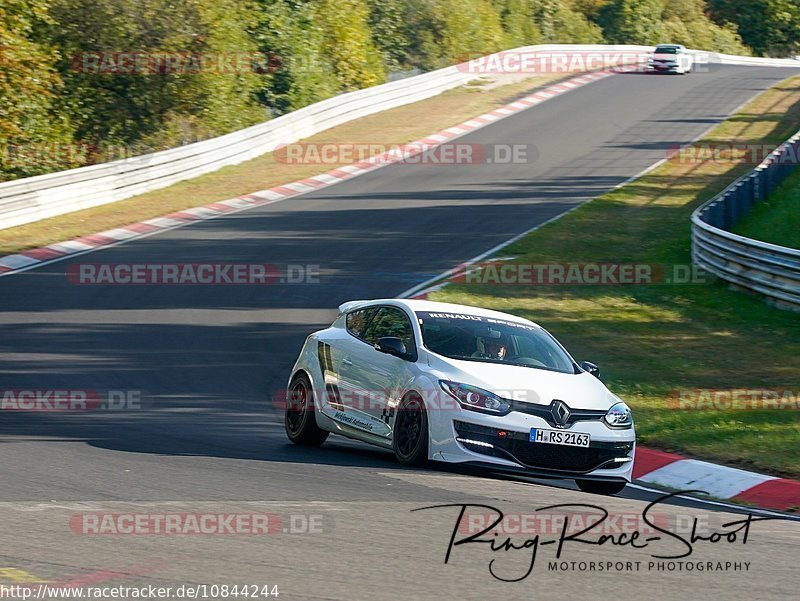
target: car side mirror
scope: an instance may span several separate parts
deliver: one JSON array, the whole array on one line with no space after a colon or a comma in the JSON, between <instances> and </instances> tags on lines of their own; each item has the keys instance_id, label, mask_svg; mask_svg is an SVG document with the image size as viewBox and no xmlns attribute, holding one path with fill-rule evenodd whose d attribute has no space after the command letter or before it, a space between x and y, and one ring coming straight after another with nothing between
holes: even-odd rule
<instances>
[{"instance_id":1,"label":"car side mirror","mask_svg":"<svg viewBox=\"0 0 800 601\"><path fill-rule=\"evenodd\" d=\"M583 361L580 365L581 369L591 374L599 379L600 375L600 368L595 364L591 362L587 361Z\"/></svg>"},{"instance_id":2,"label":"car side mirror","mask_svg":"<svg viewBox=\"0 0 800 601\"><path fill-rule=\"evenodd\" d=\"M409 355L405 346L401 339L397 337L381 337L377 342L374 347L378 351L398 357L402 359L408 359Z\"/></svg>"}]
</instances>

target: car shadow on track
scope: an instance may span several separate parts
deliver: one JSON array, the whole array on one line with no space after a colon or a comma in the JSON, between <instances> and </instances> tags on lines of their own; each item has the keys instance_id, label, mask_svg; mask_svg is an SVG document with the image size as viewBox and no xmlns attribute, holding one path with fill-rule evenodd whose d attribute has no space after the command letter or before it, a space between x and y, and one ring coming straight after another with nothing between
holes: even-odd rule
<instances>
[{"instance_id":1,"label":"car shadow on track","mask_svg":"<svg viewBox=\"0 0 800 601\"><path fill-rule=\"evenodd\" d=\"M189 457L204 457L263 462L267 464L310 465L380 471L412 471L431 474L448 474L478 478L490 483L494 481L512 482L525 486L545 486L577 491L575 483L571 480L536 478L507 473L489 471L473 467L430 462L423 468L409 468L396 462L390 451L338 436L331 436L321 448L300 447L291 443L286 438L282 424L273 412L267 420L262 416L238 416L233 411L224 417L218 414L203 420L191 419L180 429L175 428L174 419L156 415L136 419L134 424L122 414L106 419L87 420L84 416L5 412L0 427L0 445L35 440L53 442L81 442L96 448L114 452ZM750 508L709 504L700 499L677 497L666 500L665 505L699 508L715 512L749 513ZM634 500L652 502L666 493L630 486L616 497ZM587 499L601 500L603 496L591 495Z\"/></svg>"}]
</instances>

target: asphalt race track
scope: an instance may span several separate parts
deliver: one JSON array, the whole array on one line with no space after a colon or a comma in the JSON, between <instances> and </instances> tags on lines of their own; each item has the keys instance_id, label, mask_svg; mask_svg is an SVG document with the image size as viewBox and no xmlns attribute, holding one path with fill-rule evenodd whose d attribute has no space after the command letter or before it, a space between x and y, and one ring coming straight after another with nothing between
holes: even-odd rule
<instances>
[{"instance_id":1,"label":"asphalt race track","mask_svg":"<svg viewBox=\"0 0 800 601\"><path fill-rule=\"evenodd\" d=\"M559 503L593 503L634 520L655 494L630 487L621 498L605 498L580 493L567 484L549 485L447 471L403 469L384 451L333 437L319 451L290 446L271 400L282 388L305 335L332 320L337 304L355 298L391 297L630 178L665 156L667 149L694 139L756 94L795 72L785 69L716 66L711 72L679 76L616 75L519 113L460 139L465 143L533 145L531 163L464 166L394 165L301 197L174 230L0 279L0 389L143 391L143 409L114 413L0 413L0 581L90 582L105 585L278 584L282 599L624 599L788 599L797 595L800 524L783 520L752 523L747 542L696 543L693 555L681 561L749 562L749 571L658 571L650 554L681 555L687 547L670 536L641 549L568 543L562 561L642 561L639 571L548 571L556 545L541 546L531 577L516 583L501 582L489 573L489 561L498 577L522 577L530 564L530 549L492 553L487 544L460 545L443 564L459 508L410 511L434 504L478 502L516 515ZM71 263L223 263L319 264L319 283L254 286L98 286L69 284L64 273ZM127 514L268 512L278 515L279 527L272 535L85 535L76 524L85 512ZM653 509L664 522L689 524L695 515L712 531L740 518L708 504L679 500Z\"/></svg>"}]
</instances>

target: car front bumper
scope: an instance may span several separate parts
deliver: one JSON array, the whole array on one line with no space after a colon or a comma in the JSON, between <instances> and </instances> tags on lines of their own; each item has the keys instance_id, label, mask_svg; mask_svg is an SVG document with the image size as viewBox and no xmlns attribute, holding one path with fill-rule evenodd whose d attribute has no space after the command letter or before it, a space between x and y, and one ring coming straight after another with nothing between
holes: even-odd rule
<instances>
[{"instance_id":1,"label":"car front bumper","mask_svg":"<svg viewBox=\"0 0 800 601\"><path fill-rule=\"evenodd\" d=\"M652 72L661 73L678 73L683 72L679 64L668 64L656 63L648 66L648 70Z\"/></svg>"},{"instance_id":2,"label":"car front bumper","mask_svg":"<svg viewBox=\"0 0 800 601\"><path fill-rule=\"evenodd\" d=\"M565 431L587 433L591 436L591 446L579 447L529 442L530 428L554 429L540 417L515 412L499 417L463 410L458 415L431 423L431 459L451 463L472 464L534 476L561 478L631 480L635 450L635 429L611 429L599 420L577 422Z\"/></svg>"}]
</instances>

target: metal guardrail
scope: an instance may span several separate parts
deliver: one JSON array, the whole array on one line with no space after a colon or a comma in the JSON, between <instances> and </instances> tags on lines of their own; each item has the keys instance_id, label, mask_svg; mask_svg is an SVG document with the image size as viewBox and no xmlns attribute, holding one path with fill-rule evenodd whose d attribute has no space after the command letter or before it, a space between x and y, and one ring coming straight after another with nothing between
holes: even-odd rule
<instances>
[{"instance_id":1,"label":"metal guardrail","mask_svg":"<svg viewBox=\"0 0 800 601\"><path fill-rule=\"evenodd\" d=\"M70 212L121 200L211 172L225 166L237 164L349 121L381 111L427 98L463 84L475 77L452 67L333 97L263 123L222 136L155 153L7 182L0 184L0 229L11 227Z\"/></svg>"},{"instance_id":2,"label":"metal guardrail","mask_svg":"<svg viewBox=\"0 0 800 601\"><path fill-rule=\"evenodd\" d=\"M115 161L0 183L0 230L70 212L110 203L164 187L251 159L352 120L431 97L480 77L462 65L456 65L434 71L339 95L310 105L260 124L222 136L162 151ZM540 45L521 47L508 52L526 53L607 48L603 46ZM613 48L634 50L648 48L636 46L618 46Z\"/></svg>"},{"instance_id":3,"label":"metal guardrail","mask_svg":"<svg viewBox=\"0 0 800 601\"><path fill-rule=\"evenodd\" d=\"M457 87L482 76L469 68L470 62L336 96L255 126L215 138L151 154L49 174L0 183L0 230L70 212L113 202L171 185L230 165L234 165L352 120L434 96L446 90ZM645 53L652 50L651 46L569 45L550 44L516 48L493 55L580 52ZM697 62L724 64L800 67L800 62L792 60L729 56L693 51Z\"/></svg>"},{"instance_id":4,"label":"metal guardrail","mask_svg":"<svg viewBox=\"0 0 800 601\"><path fill-rule=\"evenodd\" d=\"M759 241L735 234L730 231L753 207L756 203L765 199L778 188L797 166L800 153L800 131L773 152L753 171L735 182L721 193L695 210L692 216L692 255L694 263L703 269L736 286L765 296L768 301L780 307L800 311L800 250Z\"/></svg>"}]
</instances>

